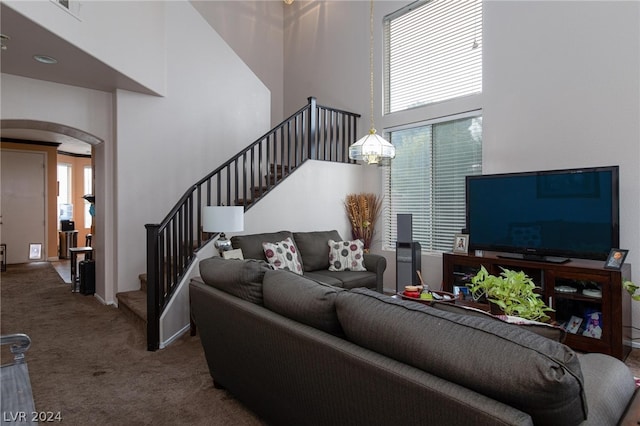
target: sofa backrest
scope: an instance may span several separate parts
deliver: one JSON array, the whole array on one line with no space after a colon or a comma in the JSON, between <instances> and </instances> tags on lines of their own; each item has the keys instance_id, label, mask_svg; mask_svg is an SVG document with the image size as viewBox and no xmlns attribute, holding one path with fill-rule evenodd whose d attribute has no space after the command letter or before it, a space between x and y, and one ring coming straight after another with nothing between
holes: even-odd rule
<instances>
[{"instance_id":1,"label":"sofa backrest","mask_svg":"<svg viewBox=\"0 0 640 426\"><path fill-rule=\"evenodd\" d=\"M245 259L256 259L265 261L267 260L265 256L262 244L264 242L275 243L283 241L288 237L293 238L293 234L289 231L278 231L280 232L233 236L230 240L234 249L241 249Z\"/></svg>"},{"instance_id":2,"label":"sofa backrest","mask_svg":"<svg viewBox=\"0 0 640 426\"><path fill-rule=\"evenodd\" d=\"M514 325L473 316L450 313L412 302L397 300L367 289L352 289L338 294L335 302L338 318L347 339L357 344L505 403L531 415L535 424L554 425L577 425L587 418L587 408L582 374L576 353L565 345L520 328Z\"/></svg>"},{"instance_id":3,"label":"sofa backrest","mask_svg":"<svg viewBox=\"0 0 640 426\"><path fill-rule=\"evenodd\" d=\"M556 341L563 343L566 338L566 331L562 327L540 322L521 319L521 320L512 323L517 325L522 328ZM431 304L432 307L444 311L465 315L470 315L489 319L495 321L502 321L504 320L494 316L488 312L470 307L458 305L450 302L440 302L436 301Z\"/></svg>"},{"instance_id":4,"label":"sofa backrest","mask_svg":"<svg viewBox=\"0 0 640 426\"><path fill-rule=\"evenodd\" d=\"M323 270L328 270L330 265L329 262L329 240L339 241L343 240L336 229L329 231L299 232L293 232L294 241L302 260L303 268L304 272Z\"/></svg>"},{"instance_id":5,"label":"sofa backrest","mask_svg":"<svg viewBox=\"0 0 640 426\"><path fill-rule=\"evenodd\" d=\"M343 240L337 230L324 231L296 232L284 231L246 235L233 236L230 240L234 249L241 249L245 259L251 259L266 260L262 243L266 242L273 243L281 242L288 237L292 238L298 254L298 259L302 265L304 272L323 270L329 270L329 248L328 244L329 240L339 241Z\"/></svg>"}]
</instances>

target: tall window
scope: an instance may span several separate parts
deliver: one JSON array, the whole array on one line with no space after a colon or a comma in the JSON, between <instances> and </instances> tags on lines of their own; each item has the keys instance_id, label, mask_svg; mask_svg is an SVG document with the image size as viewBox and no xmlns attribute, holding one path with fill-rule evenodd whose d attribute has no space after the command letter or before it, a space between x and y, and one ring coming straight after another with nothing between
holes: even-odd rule
<instances>
[{"instance_id":1,"label":"tall window","mask_svg":"<svg viewBox=\"0 0 640 426\"><path fill-rule=\"evenodd\" d=\"M384 243L387 249L393 249L397 240L397 231L396 222L397 214L412 214L413 239L420 242L423 250L444 251L451 250L455 233L459 233L465 226L465 176L481 174L482 168L482 117L478 113L448 121L419 124L389 132L389 140L396 148L396 156L387 172L385 201L386 205L385 216L386 221Z\"/></svg>"},{"instance_id":2,"label":"tall window","mask_svg":"<svg viewBox=\"0 0 640 426\"><path fill-rule=\"evenodd\" d=\"M83 171L84 173L83 180L83 184L84 195L91 194L93 193L92 176L92 166L85 166ZM84 228L91 228L92 222L92 217L90 213L90 208L91 204L88 200L84 200Z\"/></svg>"},{"instance_id":3,"label":"tall window","mask_svg":"<svg viewBox=\"0 0 640 426\"><path fill-rule=\"evenodd\" d=\"M482 92L482 1L419 0L384 18L385 66L385 113L391 113L419 106Z\"/></svg>"},{"instance_id":4,"label":"tall window","mask_svg":"<svg viewBox=\"0 0 640 426\"><path fill-rule=\"evenodd\" d=\"M71 188L71 178L72 168L70 164L59 163L57 167L58 197L57 196L58 210L58 216L59 220L69 220L73 218L73 210ZM60 222L58 220L58 226L60 226Z\"/></svg>"},{"instance_id":5,"label":"tall window","mask_svg":"<svg viewBox=\"0 0 640 426\"><path fill-rule=\"evenodd\" d=\"M397 122L402 121L403 111L419 107L424 113L424 122L399 126L387 131L390 140L396 148L396 156L385 174L385 233L382 244L388 249L394 249L397 238L396 224L397 214L413 214L413 239L420 242L424 251L451 251L454 233L459 233L465 226L465 176L482 173L482 122L480 96L482 89L482 1L418 0L384 18L385 79L385 114L394 113ZM457 98L470 97L476 111L468 112L468 102L459 110ZM442 107L427 106L435 103L447 104L447 111L454 111L452 116L441 118Z\"/></svg>"}]
</instances>

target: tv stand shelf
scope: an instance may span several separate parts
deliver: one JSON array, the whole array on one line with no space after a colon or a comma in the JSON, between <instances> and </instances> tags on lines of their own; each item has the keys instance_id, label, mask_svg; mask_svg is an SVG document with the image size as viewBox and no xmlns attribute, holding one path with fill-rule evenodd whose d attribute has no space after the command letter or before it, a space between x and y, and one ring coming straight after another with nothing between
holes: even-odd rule
<instances>
[{"instance_id":1,"label":"tv stand shelf","mask_svg":"<svg viewBox=\"0 0 640 426\"><path fill-rule=\"evenodd\" d=\"M524 271L541 289L541 294L547 304L556 311L551 313L552 320L567 329L566 344L575 350L585 352L598 352L608 354L624 361L631 349L631 297L622 286L623 280L631 279L631 266L625 263L620 271L604 269L604 261L598 261L575 259L562 263L504 257L504 253L484 252L483 256L447 253L443 253L443 291L453 292L453 286L465 286L483 265L491 275L499 275L502 268Z\"/></svg>"}]
</instances>

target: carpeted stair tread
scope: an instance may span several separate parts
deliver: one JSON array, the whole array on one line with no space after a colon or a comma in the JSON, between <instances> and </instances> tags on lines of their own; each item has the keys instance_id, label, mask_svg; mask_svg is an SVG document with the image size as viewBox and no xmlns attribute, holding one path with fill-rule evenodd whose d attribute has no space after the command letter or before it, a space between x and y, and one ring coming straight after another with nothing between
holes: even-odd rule
<instances>
[{"instance_id":1,"label":"carpeted stair tread","mask_svg":"<svg viewBox=\"0 0 640 426\"><path fill-rule=\"evenodd\" d=\"M139 279L141 286L141 291L146 292L147 290L147 274L145 273L143 273L139 275Z\"/></svg>"},{"instance_id":2,"label":"carpeted stair tread","mask_svg":"<svg viewBox=\"0 0 640 426\"><path fill-rule=\"evenodd\" d=\"M118 307L135 321L139 321L145 325L146 325L147 316L146 312L147 308L147 297L146 292L140 290L130 291L115 294L118 301Z\"/></svg>"}]
</instances>

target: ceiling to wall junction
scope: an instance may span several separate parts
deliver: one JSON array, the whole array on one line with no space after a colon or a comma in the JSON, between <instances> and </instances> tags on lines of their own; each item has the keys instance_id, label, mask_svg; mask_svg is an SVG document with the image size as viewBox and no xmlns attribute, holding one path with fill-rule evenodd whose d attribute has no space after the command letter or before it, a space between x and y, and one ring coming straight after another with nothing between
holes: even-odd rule
<instances>
[{"instance_id":1,"label":"ceiling to wall junction","mask_svg":"<svg viewBox=\"0 0 640 426\"><path fill-rule=\"evenodd\" d=\"M107 92L113 92L117 89L121 89L154 95L153 92L61 38L45 29L14 10L3 2L0 6L0 32L10 39L2 41L5 48L1 51L0 72L40 80ZM41 125L37 127L15 127L29 125L29 120L2 120L1 137L17 139L60 143L58 150L78 154L86 154L91 151L87 141L77 139L75 135L57 132L55 128L47 128ZM57 64L42 64L33 59L33 55L45 55L57 59Z\"/></svg>"}]
</instances>

